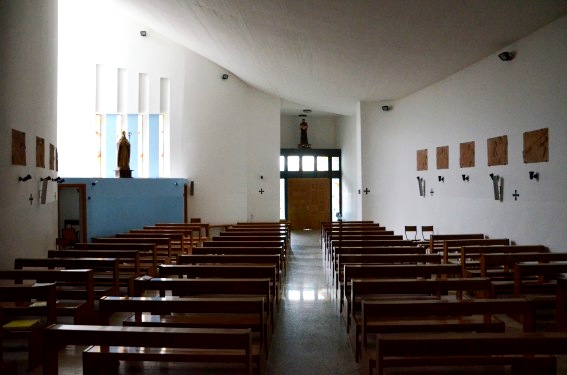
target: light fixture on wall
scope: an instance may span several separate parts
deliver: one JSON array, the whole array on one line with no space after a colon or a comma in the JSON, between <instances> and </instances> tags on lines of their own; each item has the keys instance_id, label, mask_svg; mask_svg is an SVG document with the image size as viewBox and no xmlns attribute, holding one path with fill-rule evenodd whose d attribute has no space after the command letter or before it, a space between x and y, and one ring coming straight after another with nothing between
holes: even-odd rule
<instances>
[{"instance_id":1,"label":"light fixture on wall","mask_svg":"<svg viewBox=\"0 0 567 375\"><path fill-rule=\"evenodd\" d=\"M384 111L390 111L392 108L392 106L385 105L380 108Z\"/></svg>"},{"instance_id":2,"label":"light fixture on wall","mask_svg":"<svg viewBox=\"0 0 567 375\"><path fill-rule=\"evenodd\" d=\"M443 182L444 184L444 176L438 176L438 180L439 182Z\"/></svg>"},{"instance_id":3,"label":"light fixture on wall","mask_svg":"<svg viewBox=\"0 0 567 375\"><path fill-rule=\"evenodd\" d=\"M53 180L54 181L58 183L62 183L66 181L62 178L60 177L58 177Z\"/></svg>"},{"instance_id":4,"label":"light fixture on wall","mask_svg":"<svg viewBox=\"0 0 567 375\"><path fill-rule=\"evenodd\" d=\"M539 173L534 171L531 171L530 170L529 175L530 180L534 180L539 181Z\"/></svg>"},{"instance_id":5,"label":"light fixture on wall","mask_svg":"<svg viewBox=\"0 0 567 375\"><path fill-rule=\"evenodd\" d=\"M45 181L50 181L53 179L51 178L53 177L49 176L45 178L41 178L41 181L47 180Z\"/></svg>"},{"instance_id":6,"label":"light fixture on wall","mask_svg":"<svg viewBox=\"0 0 567 375\"><path fill-rule=\"evenodd\" d=\"M24 182L29 180L33 177L29 174L23 177L19 177L19 179L17 180L22 181Z\"/></svg>"},{"instance_id":7,"label":"light fixture on wall","mask_svg":"<svg viewBox=\"0 0 567 375\"><path fill-rule=\"evenodd\" d=\"M515 56L515 53L510 51L505 51L498 54L499 59L505 62L513 60Z\"/></svg>"},{"instance_id":8,"label":"light fixture on wall","mask_svg":"<svg viewBox=\"0 0 567 375\"><path fill-rule=\"evenodd\" d=\"M469 180L469 175L463 174L462 173L462 177L463 181L468 182L469 182L470 178Z\"/></svg>"},{"instance_id":9,"label":"light fixture on wall","mask_svg":"<svg viewBox=\"0 0 567 375\"><path fill-rule=\"evenodd\" d=\"M141 30L143 31L140 31L140 35L143 37L146 37L147 36L147 32L145 30Z\"/></svg>"},{"instance_id":10,"label":"light fixture on wall","mask_svg":"<svg viewBox=\"0 0 567 375\"><path fill-rule=\"evenodd\" d=\"M229 78L229 75L225 73L224 74L223 73L221 77L224 81L225 80Z\"/></svg>"}]
</instances>

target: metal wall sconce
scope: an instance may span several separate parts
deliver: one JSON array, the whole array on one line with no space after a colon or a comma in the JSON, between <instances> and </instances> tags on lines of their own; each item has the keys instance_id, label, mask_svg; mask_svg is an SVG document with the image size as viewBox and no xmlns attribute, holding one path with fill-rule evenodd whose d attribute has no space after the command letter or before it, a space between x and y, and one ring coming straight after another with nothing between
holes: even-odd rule
<instances>
[{"instance_id":1,"label":"metal wall sconce","mask_svg":"<svg viewBox=\"0 0 567 375\"><path fill-rule=\"evenodd\" d=\"M492 180L493 183L494 195L495 200L497 200L501 201L503 197L503 179L501 176L495 175L492 173L489 175Z\"/></svg>"},{"instance_id":2,"label":"metal wall sconce","mask_svg":"<svg viewBox=\"0 0 567 375\"><path fill-rule=\"evenodd\" d=\"M444 184L444 176L438 176L438 180L439 182L443 182Z\"/></svg>"},{"instance_id":3,"label":"metal wall sconce","mask_svg":"<svg viewBox=\"0 0 567 375\"><path fill-rule=\"evenodd\" d=\"M469 179L469 175L463 174L462 177L463 181L468 182L469 182L470 178Z\"/></svg>"},{"instance_id":4,"label":"metal wall sconce","mask_svg":"<svg viewBox=\"0 0 567 375\"><path fill-rule=\"evenodd\" d=\"M385 105L380 108L384 111L389 111L393 108L391 107L393 106Z\"/></svg>"},{"instance_id":5,"label":"metal wall sconce","mask_svg":"<svg viewBox=\"0 0 567 375\"><path fill-rule=\"evenodd\" d=\"M92 187L93 186L97 186L95 185L99 182L98 181L95 181L91 182Z\"/></svg>"},{"instance_id":6,"label":"metal wall sconce","mask_svg":"<svg viewBox=\"0 0 567 375\"><path fill-rule=\"evenodd\" d=\"M515 56L515 53L510 51L505 51L498 54L498 56L500 59L500 60L505 62L513 60Z\"/></svg>"},{"instance_id":7,"label":"metal wall sconce","mask_svg":"<svg viewBox=\"0 0 567 375\"><path fill-rule=\"evenodd\" d=\"M537 172L531 171L530 170L529 175L530 180L534 180L539 181L539 173Z\"/></svg>"},{"instance_id":8,"label":"metal wall sconce","mask_svg":"<svg viewBox=\"0 0 567 375\"><path fill-rule=\"evenodd\" d=\"M228 79L229 77L229 75L227 74L222 74L221 78L224 80Z\"/></svg>"},{"instance_id":9,"label":"metal wall sconce","mask_svg":"<svg viewBox=\"0 0 567 375\"><path fill-rule=\"evenodd\" d=\"M58 177L53 180L54 181L58 183L64 183L65 181L66 180L60 177Z\"/></svg>"},{"instance_id":10,"label":"metal wall sconce","mask_svg":"<svg viewBox=\"0 0 567 375\"><path fill-rule=\"evenodd\" d=\"M29 174L23 177L19 177L18 181L22 181L24 182L29 180L33 177Z\"/></svg>"},{"instance_id":11,"label":"metal wall sconce","mask_svg":"<svg viewBox=\"0 0 567 375\"><path fill-rule=\"evenodd\" d=\"M42 178L39 180L44 181L50 181L52 180L51 176L49 176L45 178Z\"/></svg>"},{"instance_id":12,"label":"metal wall sconce","mask_svg":"<svg viewBox=\"0 0 567 375\"><path fill-rule=\"evenodd\" d=\"M425 197L425 180L422 178L418 176L417 178L419 187L419 190L420 196Z\"/></svg>"}]
</instances>

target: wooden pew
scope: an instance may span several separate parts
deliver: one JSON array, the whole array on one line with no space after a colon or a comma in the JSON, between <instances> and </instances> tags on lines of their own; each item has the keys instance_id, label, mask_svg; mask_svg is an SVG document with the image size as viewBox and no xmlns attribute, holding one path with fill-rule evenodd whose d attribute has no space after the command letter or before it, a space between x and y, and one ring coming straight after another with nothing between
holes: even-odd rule
<instances>
[{"instance_id":1,"label":"wooden pew","mask_svg":"<svg viewBox=\"0 0 567 375\"><path fill-rule=\"evenodd\" d=\"M334 279L336 288L337 289L343 274L342 269L343 271L345 265L366 265L389 264L441 264L442 258L441 254L389 254L337 254L337 266L334 271L336 275Z\"/></svg>"},{"instance_id":2,"label":"wooden pew","mask_svg":"<svg viewBox=\"0 0 567 375\"><path fill-rule=\"evenodd\" d=\"M268 349L268 322L265 310L265 297L226 297L218 298L210 297L194 298L184 297L119 297L108 296L102 298L99 303L99 309L103 324L108 325L110 318L114 313L123 312L130 312L134 314L122 321L124 326L131 326L189 328L249 328L256 334L252 344L256 346L253 350L253 356L259 368L263 368Z\"/></svg>"},{"instance_id":3,"label":"wooden pew","mask_svg":"<svg viewBox=\"0 0 567 375\"><path fill-rule=\"evenodd\" d=\"M145 239L152 242L155 242L155 239L165 239L170 240L166 243L157 243L158 251L162 257L166 257L174 261L179 253L183 253L184 245L184 237L182 233L174 232L176 233L133 233L129 232L127 233L116 233L115 236L117 238L129 238L127 239L138 238Z\"/></svg>"},{"instance_id":4,"label":"wooden pew","mask_svg":"<svg viewBox=\"0 0 567 375\"><path fill-rule=\"evenodd\" d=\"M158 276L162 278L172 277L200 279L213 278L232 278L241 279L246 278L263 279L268 278L271 282L271 289L275 304L279 306L280 290L281 287L276 265L257 265L225 264L215 264L183 265L177 264L175 265L161 265L158 269Z\"/></svg>"},{"instance_id":5,"label":"wooden pew","mask_svg":"<svg viewBox=\"0 0 567 375\"><path fill-rule=\"evenodd\" d=\"M361 367L370 369L362 373L371 373L375 365L375 359L371 354L366 352L369 345L369 337L375 334L392 333L422 333L471 332L505 332L507 324L498 317L499 314L521 316L524 332L535 332L535 325L532 306L529 301L522 299L477 299L468 301L451 300L362 301L361 316L361 335L356 344L361 346Z\"/></svg>"},{"instance_id":6,"label":"wooden pew","mask_svg":"<svg viewBox=\"0 0 567 375\"><path fill-rule=\"evenodd\" d=\"M351 313L351 279L377 279L381 278L385 279L400 278L427 278L425 279L460 276L460 266L453 264L421 264L417 265L399 264L381 264L379 265L345 265L343 268L343 278L339 287L340 300L339 301L340 311L345 313L344 317L348 333Z\"/></svg>"},{"instance_id":7,"label":"wooden pew","mask_svg":"<svg viewBox=\"0 0 567 375\"><path fill-rule=\"evenodd\" d=\"M412 244L408 246L407 242L401 242L406 244L405 245L387 246L375 246L353 247L335 247L333 250L333 259L330 260L331 269L337 269L338 257L341 255L360 254L364 255L377 254L396 254L400 255L411 254L426 254L426 249ZM433 255L432 253L427 255Z\"/></svg>"},{"instance_id":8,"label":"wooden pew","mask_svg":"<svg viewBox=\"0 0 567 375\"><path fill-rule=\"evenodd\" d=\"M347 248L353 248L376 247L417 247L410 241L404 240L399 237L403 236L396 236L392 238L392 236L388 236L387 238L383 237L382 239L378 240L348 240L335 241L330 248L331 253L329 256L329 265L332 269L336 260L336 254L342 251L338 249Z\"/></svg>"},{"instance_id":9,"label":"wooden pew","mask_svg":"<svg viewBox=\"0 0 567 375\"><path fill-rule=\"evenodd\" d=\"M6 286L0 286L0 307L2 310L2 318L0 322L2 325L1 333L2 337L1 344L6 340L13 338L18 339L26 339L28 342L28 370L32 369L41 363L41 354L44 348L43 343L42 336L45 326L56 322L57 317L56 306L56 289L55 284Z\"/></svg>"},{"instance_id":10,"label":"wooden pew","mask_svg":"<svg viewBox=\"0 0 567 375\"><path fill-rule=\"evenodd\" d=\"M154 261L155 264L163 264L161 263L169 264L172 260L172 256L171 239L167 237L99 237L91 238L92 243L109 244L119 243L120 244L143 244L145 243L154 244L156 255Z\"/></svg>"},{"instance_id":11,"label":"wooden pew","mask_svg":"<svg viewBox=\"0 0 567 375\"><path fill-rule=\"evenodd\" d=\"M367 231L351 232L327 232L326 240L324 246L324 250L327 258L332 252L332 247L339 245L342 241L361 240L403 240L403 236L397 235L392 231L386 230L381 228L378 230Z\"/></svg>"},{"instance_id":12,"label":"wooden pew","mask_svg":"<svg viewBox=\"0 0 567 375\"><path fill-rule=\"evenodd\" d=\"M45 329L44 336L46 344L43 359L43 375L58 375L58 354L59 346L49 343L57 343L61 345L93 345L85 350L83 354L83 374L99 374L109 369L110 363L121 360L148 361L169 361L223 363L237 363L243 367L246 374L253 374L252 357L251 331L247 329L214 329L150 327L97 326L81 325L53 325ZM236 370L231 368L227 373ZM161 350L166 347L171 350Z\"/></svg>"},{"instance_id":13,"label":"wooden pew","mask_svg":"<svg viewBox=\"0 0 567 375\"><path fill-rule=\"evenodd\" d=\"M94 272L95 296L99 297L103 295L120 295L120 280L119 259L115 258L16 258L14 261L14 269L83 269L92 269ZM125 277L129 280L129 275Z\"/></svg>"},{"instance_id":14,"label":"wooden pew","mask_svg":"<svg viewBox=\"0 0 567 375\"><path fill-rule=\"evenodd\" d=\"M283 273L283 267L281 258L279 254L266 254L268 255L260 254L256 255L250 254L208 254L204 255L194 254L180 256L177 260L177 264L260 264L275 265L277 269L278 275L284 276Z\"/></svg>"},{"instance_id":15,"label":"wooden pew","mask_svg":"<svg viewBox=\"0 0 567 375\"><path fill-rule=\"evenodd\" d=\"M80 250L98 251L121 250L129 250L138 251L140 254L140 270L143 275L155 276L157 271L157 266L162 263L158 261L158 254L157 245L154 243L132 242L125 242L121 241L121 242L85 243L76 243L73 249ZM92 257L97 257L95 253Z\"/></svg>"},{"instance_id":16,"label":"wooden pew","mask_svg":"<svg viewBox=\"0 0 567 375\"><path fill-rule=\"evenodd\" d=\"M210 227L211 227L209 223L156 223L155 226L158 227L169 227L174 228L178 227L190 229L194 230L198 230L199 236L199 242L206 241L210 236Z\"/></svg>"},{"instance_id":17,"label":"wooden pew","mask_svg":"<svg viewBox=\"0 0 567 375\"><path fill-rule=\"evenodd\" d=\"M288 246L287 235L276 235L264 236L253 234L251 235L242 236L234 235L221 235L212 237L211 243L232 241L241 242L241 241L248 242L261 242L265 243L267 241L282 241L282 245L285 253L289 252Z\"/></svg>"},{"instance_id":18,"label":"wooden pew","mask_svg":"<svg viewBox=\"0 0 567 375\"><path fill-rule=\"evenodd\" d=\"M284 255L283 249L280 247L266 247L268 248L260 247L197 247L192 249L192 255L249 255L253 256L262 255L278 255L282 269L282 273L285 274L286 272L286 259Z\"/></svg>"},{"instance_id":19,"label":"wooden pew","mask_svg":"<svg viewBox=\"0 0 567 375\"><path fill-rule=\"evenodd\" d=\"M521 370L521 374L542 375L557 374L555 358L551 355L567 354L567 333L561 332L541 332L513 333L506 333L447 333L442 335L438 334L397 334L377 335L376 342L376 374L383 375L386 368L396 367L453 366L461 367L495 365L510 365Z\"/></svg>"},{"instance_id":20,"label":"wooden pew","mask_svg":"<svg viewBox=\"0 0 567 375\"><path fill-rule=\"evenodd\" d=\"M561 274L567 272L567 261L559 261L555 262L544 263L532 262L518 262L514 267L514 297L525 297L534 303L536 309L552 309L556 307L557 303L557 280Z\"/></svg>"},{"instance_id":21,"label":"wooden pew","mask_svg":"<svg viewBox=\"0 0 567 375\"><path fill-rule=\"evenodd\" d=\"M464 246L488 246L499 245L510 246L510 240L505 238L499 239L466 239L444 240L443 243L443 258L444 263L449 263L451 257L460 257L461 248Z\"/></svg>"},{"instance_id":22,"label":"wooden pew","mask_svg":"<svg viewBox=\"0 0 567 375\"><path fill-rule=\"evenodd\" d=\"M558 276L557 283L558 292L557 293L557 304L556 308L557 324L557 329L564 332L567 332L567 273L563 273Z\"/></svg>"},{"instance_id":23,"label":"wooden pew","mask_svg":"<svg viewBox=\"0 0 567 375\"><path fill-rule=\"evenodd\" d=\"M72 317L75 324L87 324L97 320L95 308L94 277L94 271L89 269L57 270L43 270L0 270L0 278L7 286L12 285L22 285L24 282L34 284L41 284L48 283L56 285L56 311L57 317Z\"/></svg>"},{"instance_id":24,"label":"wooden pew","mask_svg":"<svg viewBox=\"0 0 567 375\"><path fill-rule=\"evenodd\" d=\"M487 277L486 272L483 275L480 269L480 259L482 254L495 254L493 253L504 254L531 253L549 253L549 249L542 245L511 245L507 246L503 245L490 245L486 246L482 245L480 246L461 246L461 252L460 259L463 270L463 276L470 277ZM501 263L494 266L498 269L498 273L507 268ZM484 271L488 271L486 267Z\"/></svg>"},{"instance_id":25,"label":"wooden pew","mask_svg":"<svg viewBox=\"0 0 567 375\"><path fill-rule=\"evenodd\" d=\"M106 258L119 258L119 269L121 276L121 282L124 275L128 275L132 277L138 277L143 275L141 271L140 252L136 250L100 250L95 253L91 250L48 250L48 258L93 258L97 257ZM128 286L127 282L123 285Z\"/></svg>"},{"instance_id":26,"label":"wooden pew","mask_svg":"<svg viewBox=\"0 0 567 375\"><path fill-rule=\"evenodd\" d=\"M168 293L174 296L189 297L205 297L212 296L217 297L236 296L260 296L266 299L266 309L270 323L271 330L273 330L275 320L273 308L274 304L274 298L269 278L257 279L246 278L238 279L190 279L141 277L134 280L130 289L129 296L136 296L138 297L146 295L148 291L156 292L163 297Z\"/></svg>"},{"instance_id":27,"label":"wooden pew","mask_svg":"<svg viewBox=\"0 0 567 375\"><path fill-rule=\"evenodd\" d=\"M131 229L128 233L163 236L164 235L169 236L172 240L172 249L174 261L178 255L188 253L188 252L195 242L193 238L193 231L191 230L179 228L177 229L172 229L164 227L159 227L149 228L145 227L142 229ZM120 237L124 236L128 237L128 235L124 235L120 236L118 234L116 235Z\"/></svg>"},{"instance_id":28,"label":"wooden pew","mask_svg":"<svg viewBox=\"0 0 567 375\"><path fill-rule=\"evenodd\" d=\"M442 299L457 300L462 300L470 294L480 298L491 298L491 286L490 279L475 278L471 279L460 278L438 279L353 279L349 301L351 310L347 316L348 320L347 330L355 358L359 358L360 354L359 340L362 328L361 310L363 301L376 300L391 300L395 301L412 300L438 300Z\"/></svg>"},{"instance_id":29,"label":"wooden pew","mask_svg":"<svg viewBox=\"0 0 567 375\"><path fill-rule=\"evenodd\" d=\"M461 234L432 234L429 239L428 252L433 253L441 252L443 248L443 241L448 240L471 239L484 239L486 235L479 233L463 233Z\"/></svg>"}]
</instances>

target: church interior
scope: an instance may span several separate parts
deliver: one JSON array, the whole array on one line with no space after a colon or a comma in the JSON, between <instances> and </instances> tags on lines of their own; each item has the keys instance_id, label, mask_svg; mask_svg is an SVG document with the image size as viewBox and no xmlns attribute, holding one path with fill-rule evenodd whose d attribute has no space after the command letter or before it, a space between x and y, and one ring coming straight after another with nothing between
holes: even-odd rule
<instances>
[{"instance_id":1,"label":"church interior","mask_svg":"<svg viewBox=\"0 0 567 375\"><path fill-rule=\"evenodd\" d=\"M74 0L1 0L2 49L0 111L2 194L0 271L1 373L14 374L139 374L567 374L567 190L567 151L567 4L566 0L463 1L441 0L318 1Z\"/></svg>"}]
</instances>

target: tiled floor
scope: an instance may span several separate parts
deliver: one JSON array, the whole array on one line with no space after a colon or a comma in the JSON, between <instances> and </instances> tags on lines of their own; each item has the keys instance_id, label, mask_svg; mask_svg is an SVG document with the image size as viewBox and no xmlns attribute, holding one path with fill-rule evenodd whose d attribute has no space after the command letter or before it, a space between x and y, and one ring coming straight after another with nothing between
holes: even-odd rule
<instances>
[{"instance_id":1,"label":"tiled floor","mask_svg":"<svg viewBox=\"0 0 567 375\"><path fill-rule=\"evenodd\" d=\"M283 296L267 365L267 373L271 375L297 374L330 375L354 375L358 373L345 330L340 318L335 298L335 292L329 272L325 266L322 257L318 231L293 232L292 239L292 249L289 257L288 270L283 289ZM198 374L202 373L190 371L187 366L174 364L135 363L120 366L120 374ZM81 354L83 347L69 346L60 352L60 373L68 375L81 374ZM409 371L394 371L390 374L465 374L480 373L480 369L466 369L449 371L436 369L429 371L420 368ZM567 374L567 356L559 359L558 374ZM25 356L20 356L18 361L20 370L16 373L25 374ZM36 369L28 374L41 375L41 369ZM7 357L14 358L14 353L7 353ZM484 374L496 372L489 371Z\"/></svg>"}]
</instances>

